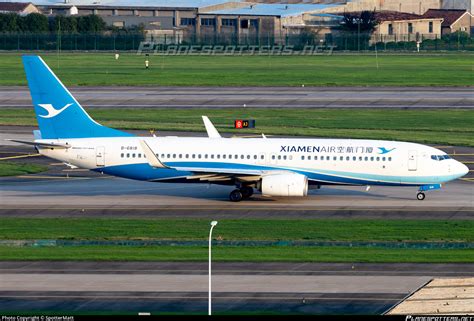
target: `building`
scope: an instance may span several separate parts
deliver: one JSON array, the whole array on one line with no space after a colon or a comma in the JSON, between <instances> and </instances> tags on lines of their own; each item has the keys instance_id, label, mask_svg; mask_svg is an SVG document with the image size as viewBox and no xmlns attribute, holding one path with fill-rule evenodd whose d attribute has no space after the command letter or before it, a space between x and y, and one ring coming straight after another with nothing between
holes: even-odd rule
<instances>
[{"instance_id":1,"label":"building","mask_svg":"<svg viewBox=\"0 0 474 321\"><path fill-rule=\"evenodd\" d=\"M474 11L474 0L442 0L441 3L440 9L450 9L448 10L457 9L461 9L466 10L472 15L474 14L473 9Z\"/></svg>"},{"instance_id":2,"label":"building","mask_svg":"<svg viewBox=\"0 0 474 321\"><path fill-rule=\"evenodd\" d=\"M26 15L32 13L40 13L40 11L35 5L30 2L0 2L0 13L16 13L22 15Z\"/></svg>"},{"instance_id":3,"label":"building","mask_svg":"<svg viewBox=\"0 0 474 321\"><path fill-rule=\"evenodd\" d=\"M422 15L426 18L442 18L443 20L441 30L442 35L449 34L454 32L459 31L465 32L469 34L471 33L472 20L472 16L467 10L463 9L431 9Z\"/></svg>"},{"instance_id":4,"label":"building","mask_svg":"<svg viewBox=\"0 0 474 321\"><path fill-rule=\"evenodd\" d=\"M309 27L305 18L312 13L324 12L324 10L335 5L311 4L248 4L244 7L230 9L206 11L199 14L199 19L196 25L196 31L198 36L205 40L209 40L208 38L218 35L220 42L225 43L271 45L288 43L288 37L298 35Z\"/></svg>"},{"instance_id":5,"label":"building","mask_svg":"<svg viewBox=\"0 0 474 321\"><path fill-rule=\"evenodd\" d=\"M439 39L441 36L441 26L444 19L441 17L435 17L431 18L420 15L390 11L384 11L382 12L376 12L376 18L379 22L372 36L372 41L383 42L418 41L422 41L425 39Z\"/></svg>"}]
</instances>

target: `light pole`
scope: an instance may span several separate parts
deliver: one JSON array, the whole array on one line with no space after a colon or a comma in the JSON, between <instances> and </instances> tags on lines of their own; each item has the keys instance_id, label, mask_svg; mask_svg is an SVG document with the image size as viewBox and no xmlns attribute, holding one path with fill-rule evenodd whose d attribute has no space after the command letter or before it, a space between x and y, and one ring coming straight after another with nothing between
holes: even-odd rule
<instances>
[{"instance_id":1,"label":"light pole","mask_svg":"<svg viewBox=\"0 0 474 321\"><path fill-rule=\"evenodd\" d=\"M209 285L208 305L208 314L210 317L211 313L211 247L212 233L213 229L217 224L218 222L216 221L212 221L209 235L209 268L208 266L209 275L208 279Z\"/></svg>"}]
</instances>

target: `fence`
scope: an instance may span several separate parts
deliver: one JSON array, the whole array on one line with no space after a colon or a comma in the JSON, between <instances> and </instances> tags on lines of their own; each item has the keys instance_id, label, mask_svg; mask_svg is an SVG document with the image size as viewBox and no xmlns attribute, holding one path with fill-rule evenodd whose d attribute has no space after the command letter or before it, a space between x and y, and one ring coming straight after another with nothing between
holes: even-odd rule
<instances>
[{"instance_id":1,"label":"fence","mask_svg":"<svg viewBox=\"0 0 474 321\"><path fill-rule=\"evenodd\" d=\"M447 50L464 50L474 51L474 38L465 35L455 34L435 38L431 35L418 35L416 39L413 35L398 35L394 36L359 34L334 34L318 35L308 32L282 35L273 33L243 34L225 33L214 33L194 34L182 33L146 37L142 34L63 34L59 36L55 34L0 34L0 50L15 50L19 51L30 50L46 51L51 50L84 51L136 51L144 48L153 52L166 52L171 46L193 46L197 51L204 46L237 46L250 48L261 47L280 46L291 47L291 50L300 51L310 46L322 48L330 48L337 51L371 51L375 50L382 51L417 51L417 39L420 44L420 50L426 51Z\"/></svg>"}]
</instances>

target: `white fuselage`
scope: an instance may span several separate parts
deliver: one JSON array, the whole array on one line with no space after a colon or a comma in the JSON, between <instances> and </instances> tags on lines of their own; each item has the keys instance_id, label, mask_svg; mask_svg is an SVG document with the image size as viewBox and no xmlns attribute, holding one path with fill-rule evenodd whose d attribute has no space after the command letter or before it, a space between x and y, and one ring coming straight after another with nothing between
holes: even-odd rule
<instances>
[{"instance_id":1,"label":"white fuselage","mask_svg":"<svg viewBox=\"0 0 474 321\"><path fill-rule=\"evenodd\" d=\"M163 164L175 168L197 169L201 172L208 168L232 171L238 169L281 170L299 173L307 176L310 183L317 184L391 185L422 185L443 183L457 178L466 174L466 167L457 161L447 157L445 153L432 147L414 143L374 140L328 139L301 139L221 138L166 137L114 137L55 140L40 140L39 142L67 143L72 148L62 149L39 148L41 154L81 168L96 170L113 175L142 180L166 181L194 175L190 170L183 171L171 169L154 168L150 166L139 141L145 141Z\"/></svg>"}]
</instances>

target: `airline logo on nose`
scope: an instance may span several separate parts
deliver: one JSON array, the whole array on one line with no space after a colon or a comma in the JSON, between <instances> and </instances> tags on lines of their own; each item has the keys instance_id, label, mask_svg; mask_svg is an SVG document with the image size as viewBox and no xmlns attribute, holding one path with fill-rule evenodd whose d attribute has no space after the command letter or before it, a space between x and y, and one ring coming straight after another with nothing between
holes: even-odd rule
<instances>
[{"instance_id":1,"label":"airline logo on nose","mask_svg":"<svg viewBox=\"0 0 474 321\"><path fill-rule=\"evenodd\" d=\"M72 105L74 105L71 103L66 105L60 109L56 109L51 105L53 104L38 104L38 106L46 110L49 113L46 115L38 115L39 117L46 118L51 118L55 117L61 113L66 109Z\"/></svg>"}]
</instances>

